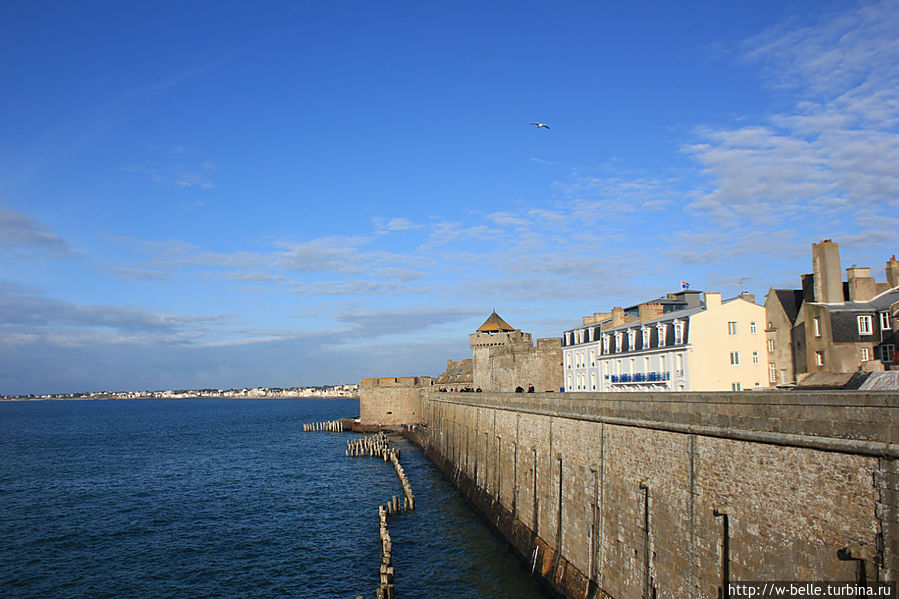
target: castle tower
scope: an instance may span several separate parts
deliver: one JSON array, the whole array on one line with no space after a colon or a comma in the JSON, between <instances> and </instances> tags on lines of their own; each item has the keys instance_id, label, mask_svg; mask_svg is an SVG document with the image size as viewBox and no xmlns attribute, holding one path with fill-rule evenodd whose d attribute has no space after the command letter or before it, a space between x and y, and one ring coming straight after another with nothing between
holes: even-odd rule
<instances>
[{"instance_id":1,"label":"castle tower","mask_svg":"<svg viewBox=\"0 0 899 599\"><path fill-rule=\"evenodd\" d=\"M497 314L494 310L475 333L470 334L469 338L472 351L472 377L474 386L487 390L499 390L499 384L497 380L498 361L494 360L497 350L531 350L533 346L532 338L530 333L524 333L519 329L515 329Z\"/></svg>"}]
</instances>

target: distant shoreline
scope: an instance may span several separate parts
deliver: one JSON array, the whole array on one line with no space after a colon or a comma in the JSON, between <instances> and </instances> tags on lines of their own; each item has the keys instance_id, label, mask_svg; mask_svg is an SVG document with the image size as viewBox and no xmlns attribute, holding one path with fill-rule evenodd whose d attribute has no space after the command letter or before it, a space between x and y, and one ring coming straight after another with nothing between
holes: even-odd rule
<instances>
[{"instance_id":1,"label":"distant shoreline","mask_svg":"<svg viewBox=\"0 0 899 599\"><path fill-rule=\"evenodd\" d=\"M282 395L258 396L236 395L207 396L197 395L173 395L167 396L141 395L125 397L114 395L70 396L0 396L0 402L64 401L88 401L95 400L112 401L178 399L234 399L241 400L264 399L322 399L359 400L359 395Z\"/></svg>"}]
</instances>

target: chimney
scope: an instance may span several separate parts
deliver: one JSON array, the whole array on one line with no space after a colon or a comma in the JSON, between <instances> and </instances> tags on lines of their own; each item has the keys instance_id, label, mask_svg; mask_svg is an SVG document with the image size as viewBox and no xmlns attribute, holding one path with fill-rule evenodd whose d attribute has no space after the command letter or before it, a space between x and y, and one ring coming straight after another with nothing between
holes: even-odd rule
<instances>
[{"instance_id":1,"label":"chimney","mask_svg":"<svg viewBox=\"0 0 899 599\"><path fill-rule=\"evenodd\" d=\"M718 308L722 305L721 292L705 292L705 306L706 310Z\"/></svg>"},{"instance_id":2,"label":"chimney","mask_svg":"<svg viewBox=\"0 0 899 599\"><path fill-rule=\"evenodd\" d=\"M645 322L659 318L663 316L664 312L663 306L659 303L647 302L638 306L638 316L640 322Z\"/></svg>"},{"instance_id":3,"label":"chimney","mask_svg":"<svg viewBox=\"0 0 899 599\"><path fill-rule=\"evenodd\" d=\"M744 291L739 294L739 298L754 304L755 302L755 295Z\"/></svg>"},{"instance_id":4,"label":"chimney","mask_svg":"<svg viewBox=\"0 0 899 599\"><path fill-rule=\"evenodd\" d=\"M846 269L850 301L866 301L872 298L876 295L876 286L875 279L870 276L870 268L866 267L861 267L853 266Z\"/></svg>"},{"instance_id":5,"label":"chimney","mask_svg":"<svg viewBox=\"0 0 899 599\"><path fill-rule=\"evenodd\" d=\"M612 307L612 318L611 327L613 328L625 324L625 313L623 308L619 307Z\"/></svg>"},{"instance_id":6,"label":"chimney","mask_svg":"<svg viewBox=\"0 0 899 599\"><path fill-rule=\"evenodd\" d=\"M814 275L814 301L825 303L842 303L844 300L842 280L842 273L839 254L839 245L828 239L812 246L813 271Z\"/></svg>"},{"instance_id":7,"label":"chimney","mask_svg":"<svg viewBox=\"0 0 899 599\"><path fill-rule=\"evenodd\" d=\"M814 274L810 273L805 274L801 275L801 280L802 298L803 302L814 302Z\"/></svg>"},{"instance_id":8,"label":"chimney","mask_svg":"<svg viewBox=\"0 0 899 599\"><path fill-rule=\"evenodd\" d=\"M886 278L890 289L899 286L899 262L894 254L886 263Z\"/></svg>"},{"instance_id":9,"label":"chimney","mask_svg":"<svg viewBox=\"0 0 899 599\"><path fill-rule=\"evenodd\" d=\"M603 321L608 319L611 315L610 313L593 313L593 316L586 316L582 317L582 326L599 323Z\"/></svg>"}]
</instances>

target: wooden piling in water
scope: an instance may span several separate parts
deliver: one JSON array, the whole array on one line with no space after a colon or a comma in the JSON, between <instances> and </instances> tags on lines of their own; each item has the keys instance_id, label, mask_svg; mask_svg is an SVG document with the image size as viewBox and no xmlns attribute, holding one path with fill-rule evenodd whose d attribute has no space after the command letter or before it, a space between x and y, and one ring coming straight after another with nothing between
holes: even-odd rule
<instances>
[{"instance_id":1,"label":"wooden piling in water","mask_svg":"<svg viewBox=\"0 0 899 599\"><path fill-rule=\"evenodd\" d=\"M379 585L376 591L376 598L395 599L394 570L392 563L392 541L387 526L387 516L402 512L414 510L414 496L407 476L399 460L400 453L398 449L390 448L387 436L382 431L374 435L369 435L347 440L345 452L346 457L369 457L380 458L392 464L403 489L402 499L396 495L392 495L388 503L378 506L379 528L379 537L382 549L381 565L379 569ZM342 431L342 424L338 420L332 429L338 432Z\"/></svg>"}]
</instances>

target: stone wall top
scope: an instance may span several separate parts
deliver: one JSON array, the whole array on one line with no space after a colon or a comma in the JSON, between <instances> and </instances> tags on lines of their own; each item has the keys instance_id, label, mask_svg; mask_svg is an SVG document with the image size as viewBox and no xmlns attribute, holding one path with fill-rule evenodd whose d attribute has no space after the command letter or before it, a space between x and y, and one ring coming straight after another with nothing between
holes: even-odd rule
<instances>
[{"instance_id":1,"label":"stone wall top","mask_svg":"<svg viewBox=\"0 0 899 599\"><path fill-rule=\"evenodd\" d=\"M360 388L383 387L413 387L417 386L424 387L431 385L431 377L383 377L379 378L368 378L360 380Z\"/></svg>"},{"instance_id":2,"label":"stone wall top","mask_svg":"<svg viewBox=\"0 0 899 599\"><path fill-rule=\"evenodd\" d=\"M899 392L778 391L774 392L697 392L615 393L426 393L427 400L530 413L685 433L877 456L899 457Z\"/></svg>"}]
</instances>

